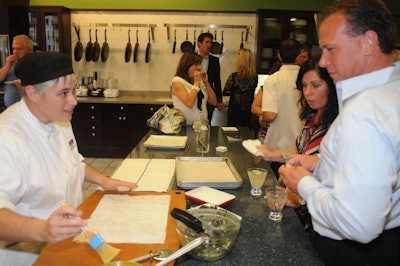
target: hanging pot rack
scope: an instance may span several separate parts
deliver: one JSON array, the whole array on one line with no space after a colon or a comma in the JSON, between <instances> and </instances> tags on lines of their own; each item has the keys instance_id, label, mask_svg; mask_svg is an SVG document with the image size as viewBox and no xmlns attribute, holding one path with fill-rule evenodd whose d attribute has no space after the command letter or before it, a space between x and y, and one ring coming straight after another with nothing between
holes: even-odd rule
<instances>
[{"instance_id":1,"label":"hanging pot rack","mask_svg":"<svg viewBox=\"0 0 400 266\"><path fill-rule=\"evenodd\" d=\"M151 36L153 41L154 41L154 28L158 27L157 26L157 24L137 24L117 23L82 23L84 24L78 23L72 23L72 27L78 27L82 26L91 27L106 27L119 28L124 27L133 28L137 28L141 27L150 28L151 32Z\"/></svg>"},{"instance_id":2,"label":"hanging pot rack","mask_svg":"<svg viewBox=\"0 0 400 266\"><path fill-rule=\"evenodd\" d=\"M170 28L172 27L176 27L195 28L207 28L212 29L221 28L240 29L245 29L246 31L245 41L249 40L248 39L249 30L252 29L252 25L233 25L213 24L164 24L164 25L167 29L167 37L169 41L170 39Z\"/></svg>"}]
</instances>

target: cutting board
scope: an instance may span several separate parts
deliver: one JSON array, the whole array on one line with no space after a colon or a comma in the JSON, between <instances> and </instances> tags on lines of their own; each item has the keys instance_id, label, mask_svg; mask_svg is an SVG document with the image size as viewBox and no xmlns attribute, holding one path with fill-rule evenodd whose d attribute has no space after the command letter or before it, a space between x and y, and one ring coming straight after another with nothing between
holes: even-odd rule
<instances>
[{"instance_id":1,"label":"cutting board","mask_svg":"<svg viewBox=\"0 0 400 266\"><path fill-rule=\"evenodd\" d=\"M47 244L34 265L39 266L57 265L58 266L85 265L96 266L104 264L96 252L87 244L79 244L72 242L73 238L69 238L56 244ZM154 250L160 248L168 248L175 252L180 246L180 242L175 227L174 220L170 215L168 219L166 240L164 244L111 244L120 250L120 252L113 260L126 260L146 254L151 250ZM170 194L171 198L169 209L169 211L175 208L186 209L185 192L178 190L174 190L162 193L156 192L122 192L116 194L143 195L159 195L165 193ZM83 218L88 219L103 196L108 192L100 191L96 191L78 208L83 211ZM158 262L154 260L149 260L141 264L145 265L154 265ZM167 265L173 265L173 261L171 263Z\"/></svg>"}]
</instances>

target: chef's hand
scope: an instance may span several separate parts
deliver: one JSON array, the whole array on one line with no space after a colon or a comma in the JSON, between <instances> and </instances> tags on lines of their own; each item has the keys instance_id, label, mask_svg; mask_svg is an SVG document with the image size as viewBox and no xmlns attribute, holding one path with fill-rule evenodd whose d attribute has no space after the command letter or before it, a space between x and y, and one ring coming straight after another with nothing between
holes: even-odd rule
<instances>
[{"instance_id":1,"label":"chef's hand","mask_svg":"<svg viewBox=\"0 0 400 266\"><path fill-rule=\"evenodd\" d=\"M289 189L293 192L298 193L298 184L303 177L311 175L311 172L308 171L304 168L300 166L293 166L287 163L283 165L278 169L279 175L280 177Z\"/></svg>"},{"instance_id":2,"label":"chef's hand","mask_svg":"<svg viewBox=\"0 0 400 266\"><path fill-rule=\"evenodd\" d=\"M134 190L134 189L138 187L138 185L137 184L132 182L128 182L116 179L108 178L108 180L102 184L102 187L106 190L128 191Z\"/></svg>"},{"instance_id":3,"label":"chef's hand","mask_svg":"<svg viewBox=\"0 0 400 266\"><path fill-rule=\"evenodd\" d=\"M300 154L293 156L291 159L287 161L287 165L288 164L292 166L300 166L306 169L307 171L312 172L314 171L317 164L319 160L319 156L315 155L307 155Z\"/></svg>"},{"instance_id":4,"label":"chef's hand","mask_svg":"<svg viewBox=\"0 0 400 266\"><path fill-rule=\"evenodd\" d=\"M40 231L42 235L43 242L56 243L63 240L68 238L73 237L80 233L82 230L81 228L87 225L87 220L81 218L82 212L72 207L62 203L61 207L54 211L50 216L47 221L45 221L43 230Z\"/></svg>"}]
</instances>

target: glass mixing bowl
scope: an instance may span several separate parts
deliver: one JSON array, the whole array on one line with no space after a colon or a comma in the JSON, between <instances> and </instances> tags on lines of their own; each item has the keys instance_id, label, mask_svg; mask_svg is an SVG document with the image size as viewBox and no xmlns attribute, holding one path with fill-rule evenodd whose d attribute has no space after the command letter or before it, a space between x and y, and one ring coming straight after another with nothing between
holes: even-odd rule
<instances>
[{"instance_id":1,"label":"glass mixing bowl","mask_svg":"<svg viewBox=\"0 0 400 266\"><path fill-rule=\"evenodd\" d=\"M224 209L213 207L204 207L186 210L192 215L201 221L205 231L204 233L196 233L196 231L190 228L180 221L179 220L175 220L176 229L178 233L182 246L183 246L200 236L205 234L207 237L204 243L188 253L193 257L200 260L210 261L217 260L225 256L232 248L240 231L241 221L238 217Z\"/></svg>"}]
</instances>

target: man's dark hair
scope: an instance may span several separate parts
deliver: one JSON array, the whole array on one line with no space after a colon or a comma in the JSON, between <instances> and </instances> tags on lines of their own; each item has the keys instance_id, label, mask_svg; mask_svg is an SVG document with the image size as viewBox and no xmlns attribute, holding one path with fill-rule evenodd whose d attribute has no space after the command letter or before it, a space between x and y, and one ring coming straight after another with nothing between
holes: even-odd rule
<instances>
[{"instance_id":1,"label":"man's dark hair","mask_svg":"<svg viewBox=\"0 0 400 266\"><path fill-rule=\"evenodd\" d=\"M342 13L347 19L348 26L347 29L347 35L354 37L364 34L366 31L371 30L377 34L381 51L386 54L390 54L391 50L395 47L396 41L396 24L392 14L381 0L342 0L335 2L322 12L319 21L319 25L329 16L335 13Z\"/></svg>"},{"instance_id":2,"label":"man's dark hair","mask_svg":"<svg viewBox=\"0 0 400 266\"><path fill-rule=\"evenodd\" d=\"M279 54L281 58L282 63L285 63L290 64L295 63L295 61L301 50L300 45L300 44L297 40L291 39L287 39L283 41L282 42L279 50Z\"/></svg>"},{"instance_id":3,"label":"man's dark hair","mask_svg":"<svg viewBox=\"0 0 400 266\"><path fill-rule=\"evenodd\" d=\"M203 33L202 33L198 36L197 41L200 42L204 42L202 41L206 38L210 38L212 42L213 40L213 35L211 33L207 32Z\"/></svg>"}]
</instances>

